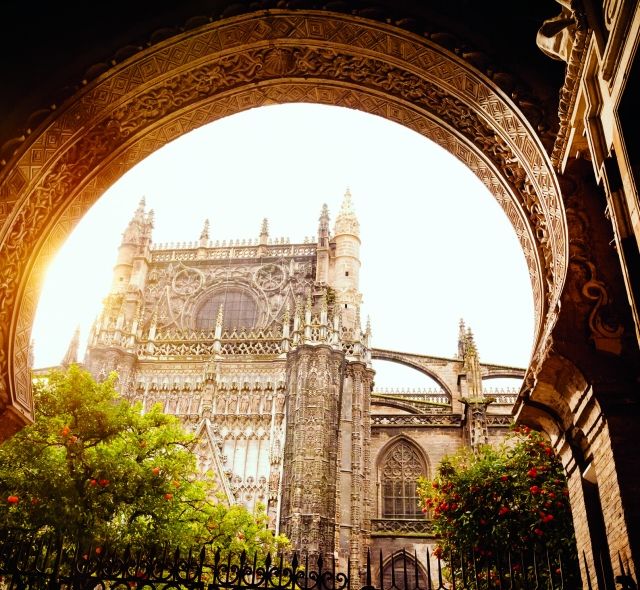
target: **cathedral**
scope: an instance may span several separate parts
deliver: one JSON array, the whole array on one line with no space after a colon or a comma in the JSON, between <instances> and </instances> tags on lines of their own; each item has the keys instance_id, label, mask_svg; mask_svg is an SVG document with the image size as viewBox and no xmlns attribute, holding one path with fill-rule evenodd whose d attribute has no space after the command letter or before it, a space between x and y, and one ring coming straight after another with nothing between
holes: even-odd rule
<instances>
[{"instance_id":1,"label":"cathedral","mask_svg":"<svg viewBox=\"0 0 640 590\"><path fill-rule=\"evenodd\" d=\"M429 519L422 514L416 491L417 477L432 475L440 459L462 447L500 440L509 426L518 390L493 392L483 390L483 379L524 376L524 369L480 363L471 331L460 321L458 354L448 359L373 348L370 325L360 319L360 231L349 189L331 228L328 206L322 206L316 237L300 243L270 238L266 218L257 238L212 242L208 220L197 242L172 244L152 244L153 214L142 200L122 236L109 294L88 338L85 365L98 380L116 370L121 394L147 408L159 403L165 412L179 416L197 435L199 468L212 473L229 503L241 503L252 511L259 504L265 506L273 529L288 535L297 551L337 559L342 567L361 565L367 548L389 551L433 542ZM376 390L372 359L383 359L406 364L432 377L439 387L426 390ZM75 342L62 364L73 362L78 350Z\"/></svg>"},{"instance_id":2,"label":"cathedral","mask_svg":"<svg viewBox=\"0 0 640 590\"><path fill-rule=\"evenodd\" d=\"M332 234L325 215L317 239L305 244L270 241L266 226L257 242L210 244L206 229L200 242L169 247L150 246L151 218L143 206L126 231L105 312L94 328L87 359L96 374L119 367L122 392L182 415L203 437L202 459L218 472L230 500L267 505L274 527L289 535L300 549L359 560L365 548L419 540L425 519L413 519L412 473L432 473L443 452L497 435L509 419L543 432L565 468L584 588L637 587L640 564L640 474L637 445L640 410L640 144L636 121L640 94L640 3L636 0L533 0L492 2L391 0L184 0L179 3L113 0L95 14L54 3L3 3L0 151L0 440L6 440L35 419L29 350L32 328L46 267L83 216L111 185L160 147L207 124L246 110L272 104L313 103L357 109L406 126L458 158L484 183L513 226L528 267L534 303L534 345L518 395L478 395L484 379L510 370L481 363L465 326L458 351L444 359L374 347L358 316L358 228L348 202L336 217ZM371 360L394 360L432 375L442 393L376 392ZM249 172L248 145L236 151ZM284 158L279 173L292 174L291 162Z\"/></svg>"}]
</instances>

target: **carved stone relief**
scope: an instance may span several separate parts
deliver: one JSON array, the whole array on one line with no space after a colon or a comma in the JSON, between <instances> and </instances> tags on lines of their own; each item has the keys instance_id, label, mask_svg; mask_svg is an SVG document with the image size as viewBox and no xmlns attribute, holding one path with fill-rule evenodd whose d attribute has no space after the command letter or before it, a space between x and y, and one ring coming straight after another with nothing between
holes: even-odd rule
<instances>
[{"instance_id":1,"label":"carved stone relief","mask_svg":"<svg viewBox=\"0 0 640 590\"><path fill-rule=\"evenodd\" d=\"M234 263L233 267L211 265L188 266L182 262L163 265L154 265L149 273L149 279L144 291L145 303L144 316L146 320L143 325L148 329L150 319L155 311L160 329L174 328L182 330L195 327L194 317L200 305L209 297L222 289L237 288L247 289L258 302L259 316L258 327L270 326L282 319L287 303L291 310L295 305L295 297L301 297L311 286L311 281L308 277L312 271L312 263L308 261L291 261L291 264L284 265L248 263Z\"/></svg>"},{"instance_id":2,"label":"carved stone relief","mask_svg":"<svg viewBox=\"0 0 640 590\"><path fill-rule=\"evenodd\" d=\"M555 320L556 306L566 267L566 226L555 177L541 144L525 118L480 71L423 38L392 26L340 14L273 11L268 15L257 13L208 24L146 49L91 82L61 107L45 128L25 141L16 160L4 167L0 177L0 193L12 206L0 220L3 231L0 249L0 400L29 409L28 343L40 281L30 270L42 267L74 225L105 188L137 162L172 138L220 117L263 104L304 101L347 106L378 114L406 125L439 143L466 163L493 192L514 225L529 264L536 304L539 333L547 334ZM188 296L188 274L172 286L178 295Z\"/></svg>"}]
</instances>

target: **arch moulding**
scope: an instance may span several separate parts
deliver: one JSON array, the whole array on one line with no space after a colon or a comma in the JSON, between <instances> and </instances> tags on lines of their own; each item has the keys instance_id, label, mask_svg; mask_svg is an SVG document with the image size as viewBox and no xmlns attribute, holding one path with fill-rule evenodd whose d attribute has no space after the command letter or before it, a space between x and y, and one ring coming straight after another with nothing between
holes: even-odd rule
<instances>
[{"instance_id":1,"label":"arch moulding","mask_svg":"<svg viewBox=\"0 0 640 590\"><path fill-rule=\"evenodd\" d=\"M268 10L213 22L175 36L142 50L85 85L59 107L31 133L0 172L0 432L0 440L33 419L29 362L30 335L44 270L49 260L92 204L128 169L168 142L204 124L250 108L277 103L310 102L348 107L378 115L406 126L436 142L465 163L492 192L513 225L528 264L535 303L537 337L533 359L538 364L556 316L556 309L566 270L566 224L555 174L539 139L520 110L486 75L430 40L390 25L350 15L318 11Z\"/></svg>"}]
</instances>

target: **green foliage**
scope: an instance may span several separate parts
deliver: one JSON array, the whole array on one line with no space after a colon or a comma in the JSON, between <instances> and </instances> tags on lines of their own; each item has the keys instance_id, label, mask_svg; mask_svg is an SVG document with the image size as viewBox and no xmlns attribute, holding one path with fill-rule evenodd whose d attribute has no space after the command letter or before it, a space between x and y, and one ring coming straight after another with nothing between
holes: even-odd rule
<instances>
[{"instance_id":1,"label":"green foliage","mask_svg":"<svg viewBox=\"0 0 640 590\"><path fill-rule=\"evenodd\" d=\"M508 549L517 552L541 546L555 554L561 550L575 560L575 541L565 476L562 466L544 436L525 427L514 429L501 446L483 446L476 455L466 451L444 459L439 466L438 475L432 480L420 479L418 491L425 512L432 512L435 531L442 541L435 554L446 554L459 548L473 548L478 555L488 557Z\"/></svg>"},{"instance_id":2,"label":"green foliage","mask_svg":"<svg viewBox=\"0 0 640 590\"><path fill-rule=\"evenodd\" d=\"M267 527L267 517L262 506L254 516L241 506L227 506L216 492L211 474L198 474L193 448L194 436L185 430L177 418L162 413L158 407L143 415L140 408L121 398L114 388L116 373L98 384L88 372L73 365L66 372L54 371L34 386L36 421L0 446L0 527L38 533L53 532L69 539L121 546L128 544L143 546L168 544L185 548L206 543L223 550L257 552L259 556L287 545L285 537L275 537Z\"/></svg>"}]
</instances>

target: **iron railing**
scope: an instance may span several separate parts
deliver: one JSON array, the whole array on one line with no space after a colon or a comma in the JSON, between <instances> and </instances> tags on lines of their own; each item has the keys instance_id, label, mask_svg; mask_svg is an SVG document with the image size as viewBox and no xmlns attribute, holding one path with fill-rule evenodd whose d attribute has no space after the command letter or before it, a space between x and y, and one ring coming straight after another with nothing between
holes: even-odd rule
<instances>
[{"instance_id":1,"label":"iron railing","mask_svg":"<svg viewBox=\"0 0 640 590\"><path fill-rule=\"evenodd\" d=\"M543 550L524 553L506 553L499 555L470 551L441 556L433 547L425 547L425 554L420 556L401 551L386 557L380 552L375 558L368 554L360 572L352 571L349 563L343 572L337 571L335 562L328 563L321 558L301 558L296 554L274 558L268 555L263 561L243 554L234 556L204 548L183 552L166 548L145 551L128 548L118 550L95 544L72 544L57 538L28 538L0 533L0 589L5 590L229 590L525 590L576 590L583 587L576 561ZM629 572L620 559L620 573L607 588L637 589ZM591 583L587 579L585 588L592 589Z\"/></svg>"}]
</instances>

